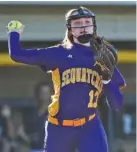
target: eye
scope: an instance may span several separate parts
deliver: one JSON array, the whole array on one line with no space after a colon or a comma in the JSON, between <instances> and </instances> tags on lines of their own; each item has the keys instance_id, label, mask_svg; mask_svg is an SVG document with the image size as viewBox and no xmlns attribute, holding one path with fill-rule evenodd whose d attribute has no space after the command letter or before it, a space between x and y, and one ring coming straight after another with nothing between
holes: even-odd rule
<instances>
[{"instance_id":1,"label":"eye","mask_svg":"<svg viewBox=\"0 0 137 152\"><path fill-rule=\"evenodd\" d=\"M87 20L86 23L90 23L91 22Z\"/></svg>"},{"instance_id":2,"label":"eye","mask_svg":"<svg viewBox=\"0 0 137 152\"><path fill-rule=\"evenodd\" d=\"M76 25L80 25L82 23L79 21L77 21L72 24Z\"/></svg>"},{"instance_id":3,"label":"eye","mask_svg":"<svg viewBox=\"0 0 137 152\"><path fill-rule=\"evenodd\" d=\"M89 25L90 24L91 25L92 24L91 21L87 21L89 20L85 21L85 23Z\"/></svg>"}]
</instances>

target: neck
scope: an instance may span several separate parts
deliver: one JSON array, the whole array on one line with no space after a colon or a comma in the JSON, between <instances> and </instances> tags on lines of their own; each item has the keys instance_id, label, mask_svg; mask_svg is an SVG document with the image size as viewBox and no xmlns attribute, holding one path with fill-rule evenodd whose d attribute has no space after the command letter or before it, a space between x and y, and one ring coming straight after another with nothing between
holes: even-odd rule
<instances>
[{"instance_id":1,"label":"neck","mask_svg":"<svg viewBox=\"0 0 137 152\"><path fill-rule=\"evenodd\" d=\"M90 47L90 42L86 43L83 44L83 43L78 42L78 44L85 46Z\"/></svg>"},{"instance_id":2,"label":"neck","mask_svg":"<svg viewBox=\"0 0 137 152\"><path fill-rule=\"evenodd\" d=\"M80 45L88 46L89 47L90 46L90 42L83 44Z\"/></svg>"}]
</instances>

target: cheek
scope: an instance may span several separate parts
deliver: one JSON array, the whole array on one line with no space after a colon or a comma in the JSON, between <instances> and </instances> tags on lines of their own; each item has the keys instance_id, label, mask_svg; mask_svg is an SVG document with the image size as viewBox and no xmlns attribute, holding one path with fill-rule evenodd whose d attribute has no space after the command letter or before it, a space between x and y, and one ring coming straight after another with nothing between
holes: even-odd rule
<instances>
[{"instance_id":1,"label":"cheek","mask_svg":"<svg viewBox=\"0 0 137 152\"><path fill-rule=\"evenodd\" d=\"M87 32L89 33L93 33L94 29L93 30L93 26L91 27L87 27Z\"/></svg>"},{"instance_id":2,"label":"cheek","mask_svg":"<svg viewBox=\"0 0 137 152\"><path fill-rule=\"evenodd\" d=\"M78 34L79 36L80 31L81 30L77 28L73 29L73 27L71 30L73 35L77 36Z\"/></svg>"}]
</instances>

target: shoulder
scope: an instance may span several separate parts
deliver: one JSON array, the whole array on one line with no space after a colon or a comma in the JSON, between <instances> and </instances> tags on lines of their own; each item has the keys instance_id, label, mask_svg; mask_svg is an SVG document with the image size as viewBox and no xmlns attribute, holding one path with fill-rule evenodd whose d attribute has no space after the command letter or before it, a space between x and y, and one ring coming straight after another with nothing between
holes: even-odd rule
<instances>
[{"instance_id":1,"label":"shoulder","mask_svg":"<svg viewBox=\"0 0 137 152\"><path fill-rule=\"evenodd\" d=\"M55 51L56 52L61 51L65 49L61 44L57 44L59 45L49 46L51 47L46 47L45 50Z\"/></svg>"},{"instance_id":2,"label":"shoulder","mask_svg":"<svg viewBox=\"0 0 137 152\"><path fill-rule=\"evenodd\" d=\"M54 45L46 48L50 49L60 49L64 47L60 44L56 44L58 45Z\"/></svg>"}]
</instances>

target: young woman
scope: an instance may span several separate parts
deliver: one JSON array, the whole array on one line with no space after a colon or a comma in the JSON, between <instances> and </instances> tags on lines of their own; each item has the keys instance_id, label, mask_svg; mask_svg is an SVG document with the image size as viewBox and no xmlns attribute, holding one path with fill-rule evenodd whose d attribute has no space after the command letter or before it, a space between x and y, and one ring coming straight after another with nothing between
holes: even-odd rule
<instances>
[{"instance_id":1,"label":"young woman","mask_svg":"<svg viewBox=\"0 0 137 152\"><path fill-rule=\"evenodd\" d=\"M108 148L106 135L104 129L100 120L97 114L97 104L99 96L103 92L107 98L110 107L117 110L121 108L123 101L122 95L119 88L125 85L125 82L122 76L118 70L116 66L115 66L112 78L108 81L103 81L102 76L96 68L94 58L94 50L90 47L91 43L91 37L96 33L96 29L95 16L91 11L83 7L79 7L81 8L71 10L66 14L67 27L66 36L62 44L55 46L47 48L37 49L24 49L20 47L20 42L19 38L23 30L23 27L19 22L13 21L8 24L9 36L8 45L9 43L9 54L12 59L17 62L44 67L47 71L51 71L54 87L55 93L52 97L52 102L49 106L49 112L48 121L46 122L45 129L46 133L44 149L45 152L70 152L77 148L79 152L108 152ZM11 28L12 24L16 24L13 22L17 22L15 28Z\"/></svg>"}]
</instances>

